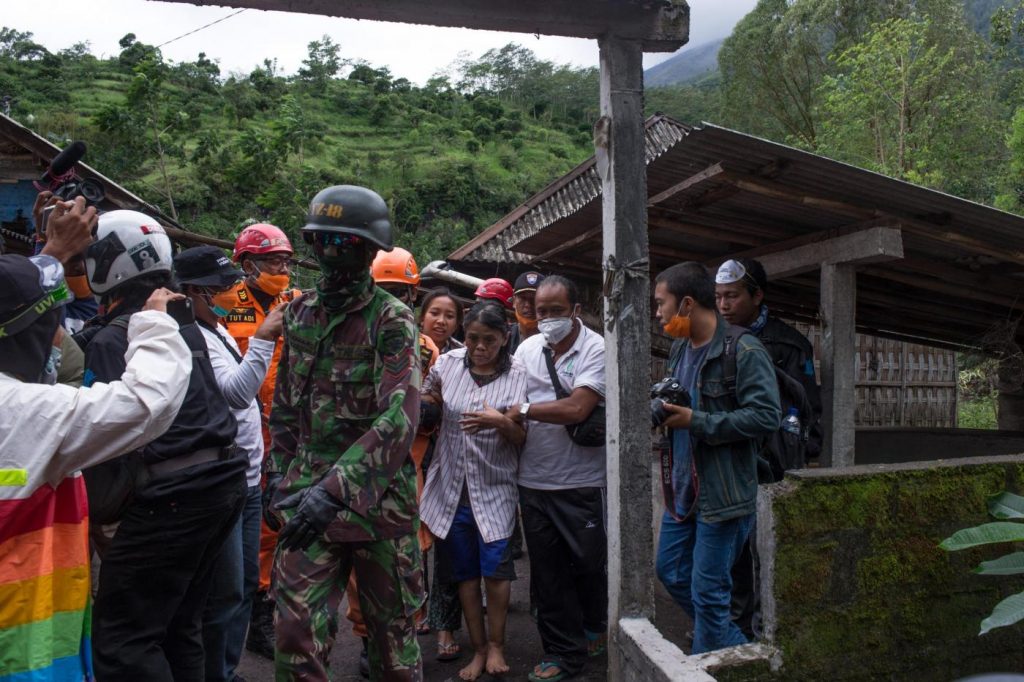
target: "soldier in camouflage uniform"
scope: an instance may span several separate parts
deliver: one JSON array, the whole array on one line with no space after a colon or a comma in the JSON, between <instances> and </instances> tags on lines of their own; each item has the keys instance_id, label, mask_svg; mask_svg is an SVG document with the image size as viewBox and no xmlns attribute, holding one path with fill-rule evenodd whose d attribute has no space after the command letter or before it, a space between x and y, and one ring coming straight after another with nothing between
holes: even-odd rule
<instances>
[{"instance_id":1,"label":"soldier in camouflage uniform","mask_svg":"<svg viewBox=\"0 0 1024 682\"><path fill-rule=\"evenodd\" d=\"M411 309L372 283L369 267L378 249L392 249L392 231L386 204L378 194L361 187L335 185L314 197L302 236L312 245L323 275L316 288L293 301L285 311L285 340L270 421L272 468L267 489L277 521L283 517L275 563L276 680L328 680L327 662L336 629L336 614L352 570L359 584L359 600L368 631L371 680L421 681L422 663L413 617L424 601L421 560L416 534L419 526L416 496L416 472L409 454L418 423L421 376L416 340L417 330Z\"/></svg>"}]
</instances>

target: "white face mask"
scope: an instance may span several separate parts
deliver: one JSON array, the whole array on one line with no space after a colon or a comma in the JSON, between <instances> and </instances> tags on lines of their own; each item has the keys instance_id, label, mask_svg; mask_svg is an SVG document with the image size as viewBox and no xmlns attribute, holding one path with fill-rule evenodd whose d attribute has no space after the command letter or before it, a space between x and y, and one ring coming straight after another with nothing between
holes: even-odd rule
<instances>
[{"instance_id":1,"label":"white face mask","mask_svg":"<svg viewBox=\"0 0 1024 682\"><path fill-rule=\"evenodd\" d=\"M549 346L556 345L572 333L574 322L574 318L570 317L557 317L543 319L538 321L538 330L543 335Z\"/></svg>"}]
</instances>

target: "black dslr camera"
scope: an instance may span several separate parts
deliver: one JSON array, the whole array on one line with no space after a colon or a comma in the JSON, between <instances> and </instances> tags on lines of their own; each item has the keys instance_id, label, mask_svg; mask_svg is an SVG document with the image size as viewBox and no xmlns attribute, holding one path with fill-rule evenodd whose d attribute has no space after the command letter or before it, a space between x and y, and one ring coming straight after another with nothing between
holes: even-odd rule
<instances>
[{"instance_id":1,"label":"black dslr camera","mask_svg":"<svg viewBox=\"0 0 1024 682\"><path fill-rule=\"evenodd\" d=\"M46 172L40 180L40 184L51 190L59 198L64 201L70 201L80 196L86 200L87 205L94 206L99 204L105 196L105 190L101 183L92 179L82 179L75 171L75 166L86 153L86 144L80 141L75 141L54 158Z\"/></svg>"},{"instance_id":2,"label":"black dslr camera","mask_svg":"<svg viewBox=\"0 0 1024 682\"><path fill-rule=\"evenodd\" d=\"M71 201L80 196L84 198L87 206L99 206L105 196L105 188L98 180L79 177L74 168L86 153L85 142L75 141L54 158L47 170L35 185L39 191L50 190L61 201ZM45 226L53 207L49 207L43 210L41 231L45 233Z\"/></svg>"},{"instance_id":3,"label":"black dslr camera","mask_svg":"<svg viewBox=\"0 0 1024 682\"><path fill-rule=\"evenodd\" d=\"M656 427L660 426L667 420L669 413L665 407L665 403L685 407L690 407L692 403L688 390L674 377L666 377L654 384L651 388L651 401L650 405L652 426Z\"/></svg>"}]
</instances>

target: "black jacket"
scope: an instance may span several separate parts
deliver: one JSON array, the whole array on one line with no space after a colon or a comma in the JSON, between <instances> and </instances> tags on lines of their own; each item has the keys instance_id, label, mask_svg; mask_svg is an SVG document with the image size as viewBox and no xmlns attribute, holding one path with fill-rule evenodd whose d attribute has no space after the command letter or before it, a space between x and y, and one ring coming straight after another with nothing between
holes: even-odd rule
<instances>
[{"instance_id":1,"label":"black jacket","mask_svg":"<svg viewBox=\"0 0 1024 682\"><path fill-rule=\"evenodd\" d=\"M770 315L765 325L757 336L768 351L776 367L802 384L813 411L808 433L807 456L815 459L820 456L823 437L821 429L821 402L820 391L815 374L813 348L808 339L794 328L776 317Z\"/></svg>"},{"instance_id":2,"label":"black jacket","mask_svg":"<svg viewBox=\"0 0 1024 682\"><path fill-rule=\"evenodd\" d=\"M175 420L164 434L143 448L143 457L146 462L151 463L189 454L203 449L230 446L234 441L238 426L217 384L209 358L205 340L197 326L193 324L181 328L181 334L193 353L193 366L185 399ZM85 384L119 380L126 368L125 352L128 348L127 330L115 325L107 325L92 337L85 351Z\"/></svg>"}]
</instances>

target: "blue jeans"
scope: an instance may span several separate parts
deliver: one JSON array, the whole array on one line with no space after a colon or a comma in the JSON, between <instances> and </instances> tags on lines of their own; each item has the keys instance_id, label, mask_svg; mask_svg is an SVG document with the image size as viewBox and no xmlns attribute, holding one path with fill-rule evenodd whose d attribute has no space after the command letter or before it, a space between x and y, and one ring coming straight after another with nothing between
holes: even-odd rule
<instances>
[{"instance_id":1,"label":"blue jeans","mask_svg":"<svg viewBox=\"0 0 1024 682\"><path fill-rule=\"evenodd\" d=\"M236 668L240 660L250 619L253 597L258 587L260 524L262 514L260 485L248 487L242 514L229 535L217 560L214 577L203 618L206 682L228 682L234 678Z\"/></svg>"},{"instance_id":2,"label":"blue jeans","mask_svg":"<svg viewBox=\"0 0 1024 682\"><path fill-rule=\"evenodd\" d=\"M730 609L732 586L731 569L747 538L754 518L753 514L717 523L704 522L699 513L684 522L677 521L666 512L663 516L656 563L657 575L673 598L694 621L693 655L746 643L747 639L731 619Z\"/></svg>"}]
</instances>

